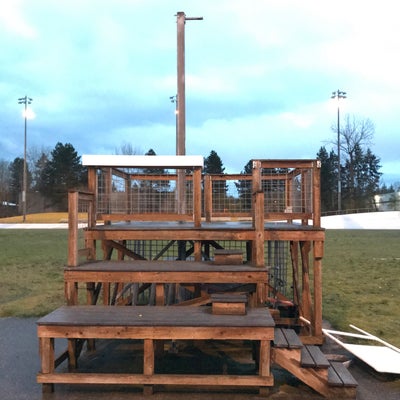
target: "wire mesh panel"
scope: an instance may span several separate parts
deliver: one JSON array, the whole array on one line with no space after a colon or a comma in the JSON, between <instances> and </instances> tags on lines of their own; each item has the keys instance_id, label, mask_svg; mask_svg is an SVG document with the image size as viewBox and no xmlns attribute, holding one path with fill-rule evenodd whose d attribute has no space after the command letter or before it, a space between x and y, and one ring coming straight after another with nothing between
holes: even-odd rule
<instances>
[{"instance_id":1,"label":"wire mesh panel","mask_svg":"<svg viewBox=\"0 0 400 400\"><path fill-rule=\"evenodd\" d=\"M233 218L238 216L243 217L251 217L252 201L252 188L251 175L244 175L210 175L206 176L210 179L211 184L208 186L204 183L204 196L206 199L211 198L210 204L204 204L205 208L210 207L210 214L214 217L222 217ZM207 215L207 209L203 212Z\"/></svg>"},{"instance_id":2,"label":"wire mesh panel","mask_svg":"<svg viewBox=\"0 0 400 400\"><path fill-rule=\"evenodd\" d=\"M263 169L262 176L262 187L265 197L265 204L264 208L266 213L312 213L312 194L312 169L288 168L284 169L280 168Z\"/></svg>"},{"instance_id":3,"label":"wire mesh panel","mask_svg":"<svg viewBox=\"0 0 400 400\"><path fill-rule=\"evenodd\" d=\"M273 288L286 296L290 295L289 294L290 284L288 281L288 264L290 255L288 242L284 241L265 241L265 259L266 265L270 266L270 272L269 276L270 284Z\"/></svg>"},{"instance_id":4,"label":"wire mesh panel","mask_svg":"<svg viewBox=\"0 0 400 400\"><path fill-rule=\"evenodd\" d=\"M177 212L177 177L174 170L150 171L143 172L139 171L134 172L128 169L114 169L108 168L98 170L97 177L97 186L98 190L97 205L97 212L101 214L169 214ZM185 195L186 213L193 213L193 185L190 174L185 178Z\"/></svg>"},{"instance_id":5,"label":"wire mesh panel","mask_svg":"<svg viewBox=\"0 0 400 400\"><path fill-rule=\"evenodd\" d=\"M239 213L244 212L251 213L251 181L247 180L239 181L231 180L228 175L225 180L213 180L213 184L212 188L213 192L213 212L216 213L220 212L229 213Z\"/></svg>"}]
</instances>

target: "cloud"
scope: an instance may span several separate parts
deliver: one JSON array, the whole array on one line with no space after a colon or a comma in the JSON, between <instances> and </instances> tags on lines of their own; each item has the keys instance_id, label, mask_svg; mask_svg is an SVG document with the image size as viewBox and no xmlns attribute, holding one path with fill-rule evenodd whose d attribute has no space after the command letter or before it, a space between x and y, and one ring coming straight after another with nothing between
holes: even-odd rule
<instances>
[{"instance_id":1,"label":"cloud","mask_svg":"<svg viewBox=\"0 0 400 400\"><path fill-rule=\"evenodd\" d=\"M174 106L168 98L176 93L176 11L184 11L188 17L204 17L204 21L189 21L185 24L187 152L207 156L212 149L217 150L229 172L239 172L250 158L311 158L332 136L331 125L336 121L336 106L329 107L331 91L339 89L348 92L348 107L342 111L371 118L377 128L373 150L382 160L383 169L393 169L398 159L397 150L400 146L397 125L400 59L397 55L400 43L396 2L384 2L385 6L368 1L361 4L340 0L334 2L283 0L228 0L193 2L154 0L82 0L15 0L4 4L0 10L0 44L4 61L0 65L0 96L3 106L0 112L0 158L12 159L20 153L23 122L16 99L26 94L34 99L32 107L38 117L28 124L28 145L55 145L58 141L72 143L80 153L112 152L124 142L131 141L145 152L151 147L159 154L175 153L175 123Z\"/></svg>"}]
</instances>

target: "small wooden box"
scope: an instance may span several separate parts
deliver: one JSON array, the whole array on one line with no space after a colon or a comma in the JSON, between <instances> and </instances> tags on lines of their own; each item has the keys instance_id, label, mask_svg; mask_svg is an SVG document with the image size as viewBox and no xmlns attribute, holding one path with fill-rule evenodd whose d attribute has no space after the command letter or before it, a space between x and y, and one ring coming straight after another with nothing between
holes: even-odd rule
<instances>
[{"instance_id":1,"label":"small wooden box","mask_svg":"<svg viewBox=\"0 0 400 400\"><path fill-rule=\"evenodd\" d=\"M220 315L246 315L247 295L237 294L211 294L212 308L212 313Z\"/></svg>"},{"instance_id":2,"label":"small wooden box","mask_svg":"<svg viewBox=\"0 0 400 400\"><path fill-rule=\"evenodd\" d=\"M243 264L243 254L241 250L218 249L217 249L214 252L214 263L220 265L239 265Z\"/></svg>"}]
</instances>

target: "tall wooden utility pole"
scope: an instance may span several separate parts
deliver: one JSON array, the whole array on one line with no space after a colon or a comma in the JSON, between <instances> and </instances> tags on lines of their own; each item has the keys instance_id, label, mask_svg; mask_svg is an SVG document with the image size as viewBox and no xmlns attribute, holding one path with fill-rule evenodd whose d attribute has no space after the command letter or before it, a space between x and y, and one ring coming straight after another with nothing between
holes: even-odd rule
<instances>
[{"instance_id":1,"label":"tall wooden utility pole","mask_svg":"<svg viewBox=\"0 0 400 400\"><path fill-rule=\"evenodd\" d=\"M186 133L185 100L185 24L187 20L202 20L204 17L186 17L185 13L181 11L182 12L177 12L177 112L176 152L176 155L186 155L185 141ZM186 209L185 204L185 170L177 170L177 200L178 214L185 214Z\"/></svg>"}]
</instances>

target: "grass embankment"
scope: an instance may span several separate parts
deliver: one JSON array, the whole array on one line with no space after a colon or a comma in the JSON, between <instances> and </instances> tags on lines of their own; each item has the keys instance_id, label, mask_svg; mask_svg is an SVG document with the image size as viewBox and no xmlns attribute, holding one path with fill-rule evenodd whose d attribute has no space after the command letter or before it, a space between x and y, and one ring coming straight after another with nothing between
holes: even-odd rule
<instances>
[{"instance_id":1,"label":"grass embankment","mask_svg":"<svg viewBox=\"0 0 400 400\"><path fill-rule=\"evenodd\" d=\"M400 347L400 303L399 299L400 291L400 230L327 230L326 235L325 256L323 260L323 315L336 329L349 330L348 325L352 324Z\"/></svg>"},{"instance_id":2,"label":"grass embankment","mask_svg":"<svg viewBox=\"0 0 400 400\"><path fill-rule=\"evenodd\" d=\"M0 260L0 316L35 316L44 314L64 303L63 278L63 270L67 257L67 237L68 231L64 229L39 230L17 229L0 229L0 241L1 245Z\"/></svg>"},{"instance_id":3,"label":"grass embankment","mask_svg":"<svg viewBox=\"0 0 400 400\"><path fill-rule=\"evenodd\" d=\"M328 230L326 234L325 255L323 261L323 317L337 329L348 330L348 325L353 324L374 334L400 347L400 304L399 300L400 288L400 231L344 230ZM0 230L0 271L1 275L0 288L0 316L37 316L45 314L64 303L63 278L63 270L67 257L67 230Z\"/></svg>"},{"instance_id":4,"label":"grass embankment","mask_svg":"<svg viewBox=\"0 0 400 400\"><path fill-rule=\"evenodd\" d=\"M53 213L47 213L27 214L25 223L64 223L68 222L68 212L55 212ZM8 217L4 218L0 218L0 223L10 224L19 223L23 223L23 216L19 215L19 216Z\"/></svg>"}]
</instances>

